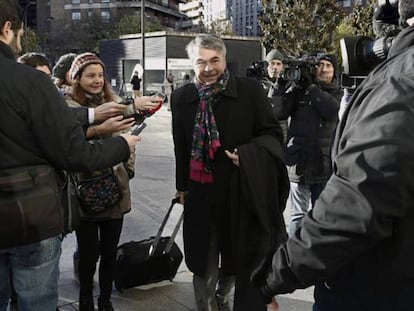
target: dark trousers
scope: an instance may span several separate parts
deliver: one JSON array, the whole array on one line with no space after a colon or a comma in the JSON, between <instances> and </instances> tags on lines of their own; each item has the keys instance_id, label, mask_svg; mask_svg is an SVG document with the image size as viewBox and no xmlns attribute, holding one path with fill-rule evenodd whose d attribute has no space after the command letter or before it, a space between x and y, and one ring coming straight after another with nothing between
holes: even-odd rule
<instances>
[{"instance_id":1,"label":"dark trousers","mask_svg":"<svg viewBox=\"0 0 414 311\"><path fill-rule=\"evenodd\" d=\"M100 256L99 275L99 280L100 292L99 301L105 302L110 300L115 269L117 247L122 229L123 219L112 219L103 221L81 221L79 229L76 232L79 254L79 270L80 292L80 296L87 296L92 294L93 288L93 277L95 272L98 259Z\"/></svg>"},{"instance_id":2,"label":"dark trousers","mask_svg":"<svg viewBox=\"0 0 414 311\"><path fill-rule=\"evenodd\" d=\"M336 310L334 311L348 310L348 307L344 307L344 301L339 294L334 291L327 288L325 284L322 282L315 284L314 290L314 296L315 302L313 306L313 311L327 311Z\"/></svg>"}]
</instances>

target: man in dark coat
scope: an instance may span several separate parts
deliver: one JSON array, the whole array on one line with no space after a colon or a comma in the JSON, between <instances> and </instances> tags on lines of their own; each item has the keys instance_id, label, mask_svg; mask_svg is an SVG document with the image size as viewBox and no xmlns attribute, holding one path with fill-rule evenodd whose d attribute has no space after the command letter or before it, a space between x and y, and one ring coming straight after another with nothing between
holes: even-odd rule
<instances>
[{"instance_id":1,"label":"man in dark coat","mask_svg":"<svg viewBox=\"0 0 414 311\"><path fill-rule=\"evenodd\" d=\"M280 114L282 110L283 96L285 92L285 83L281 83L282 79L280 77L283 71L283 62L284 56L280 51L276 49L272 49L266 56L265 60L267 64L267 75L260 80L264 88L267 95L268 100L272 108L272 111L276 119L278 120L283 132L284 142L285 142L287 137L288 121L285 119L280 121Z\"/></svg>"},{"instance_id":2,"label":"man in dark coat","mask_svg":"<svg viewBox=\"0 0 414 311\"><path fill-rule=\"evenodd\" d=\"M290 124L288 129L287 144L285 150L285 159L288 169L290 184L289 200L291 219L289 226L290 235L294 234L310 206L313 206L331 173L330 160L330 148L334 131L337 125L339 105L341 96L336 75L338 71L335 56L330 54L323 54L318 57L317 66L314 73L301 68L302 78L291 92L286 91L283 101L283 106L279 115L282 120L290 117Z\"/></svg>"},{"instance_id":3,"label":"man in dark coat","mask_svg":"<svg viewBox=\"0 0 414 311\"><path fill-rule=\"evenodd\" d=\"M23 33L22 11L15 0L0 0L0 105L2 109L0 116L0 244L0 309L6 309L10 295L8 276L11 269L13 276L13 283L18 296L18 306L23 310L37 310L52 311L56 310L58 295L57 287L61 240L59 236L63 229L61 215L60 198L56 184L55 169L75 171L100 169L112 166L127 159L139 138L127 134L98 143L92 144L85 139L83 130L67 106L49 77L43 73L28 66L16 62L14 53L21 51L20 39ZM10 187L26 180L23 188ZM31 205L36 197L37 206ZM35 196L32 189L39 189Z\"/></svg>"},{"instance_id":4,"label":"man in dark coat","mask_svg":"<svg viewBox=\"0 0 414 311\"><path fill-rule=\"evenodd\" d=\"M187 52L193 64L197 82L185 85L174 91L172 95L173 137L175 146L177 195L184 204L184 239L185 257L187 265L194 274L193 283L198 310L218 311L215 295L219 264L224 277L236 276L234 310L265 310L258 292L249 283L250 273L261 257L277 246L286 236L282 213L288 190L287 173L281 158L282 132L271 111L260 83L246 78L237 78L228 73L226 66L226 49L222 40L213 35L203 34L196 37L187 47Z\"/></svg>"},{"instance_id":5,"label":"man in dark coat","mask_svg":"<svg viewBox=\"0 0 414 311\"><path fill-rule=\"evenodd\" d=\"M412 297L414 290L414 160L414 0L399 0L400 20L410 26L400 32L394 40L386 61L373 70L357 89L339 124L333 147L333 173L314 208L303 220L302 226L273 256L255 276L265 297L270 301L273 295L286 293L321 282L325 285L322 292L315 292L315 310L356 311L407 311L413 309Z\"/></svg>"}]
</instances>

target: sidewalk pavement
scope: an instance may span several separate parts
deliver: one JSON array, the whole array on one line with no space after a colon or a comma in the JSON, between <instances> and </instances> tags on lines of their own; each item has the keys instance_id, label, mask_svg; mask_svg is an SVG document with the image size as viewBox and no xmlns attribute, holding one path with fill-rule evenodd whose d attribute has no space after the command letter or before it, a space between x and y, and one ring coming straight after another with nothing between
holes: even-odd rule
<instances>
[{"instance_id":1,"label":"sidewalk pavement","mask_svg":"<svg viewBox=\"0 0 414 311\"><path fill-rule=\"evenodd\" d=\"M145 239L156 233L173 196L175 192L174 175L174 160L173 145L171 135L171 114L164 105L160 111L146 121L148 127L141 133L142 141L136 146L136 175L131 181L132 211L125 216L123 229L120 243ZM184 311L191 310L196 311L192 285L192 275L183 261L173 282L166 281L155 284L130 289L120 293L114 288L112 299L115 310L120 311L138 310L143 311ZM76 246L76 239L73 233L65 238L62 245L62 253L60 265L59 294L59 310L78 310L78 283L74 278L72 256ZM312 310L312 288L290 294L277 297L282 310L297 311ZM181 205L176 205L166 228L166 236L171 233L182 209ZM177 236L176 241L183 251L182 233L181 229ZM95 287L94 291L95 303L99 292L99 288L95 274Z\"/></svg>"}]
</instances>

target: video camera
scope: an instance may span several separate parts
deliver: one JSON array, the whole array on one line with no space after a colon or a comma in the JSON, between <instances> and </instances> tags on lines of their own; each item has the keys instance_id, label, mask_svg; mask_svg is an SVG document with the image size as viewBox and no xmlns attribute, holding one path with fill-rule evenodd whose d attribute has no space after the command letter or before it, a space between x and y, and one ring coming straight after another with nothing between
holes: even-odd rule
<instances>
[{"instance_id":1,"label":"video camera","mask_svg":"<svg viewBox=\"0 0 414 311\"><path fill-rule=\"evenodd\" d=\"M284 69L281 76L283 80L287 81L291 81L297 83L299 83L305 79L313 79L315 75L316 66L318 62L317 58L314 56L304 56L300 58L288 58L283 61L284 65Z\"/></svg>"},{"instance_id":2,"label":"video camera","mask_svg":"<svg viewBox=\"0 0 414 311\"><path fill-rule=\"evenodd\" d=\"M267 69L268 63L265 61L256 61L252 62L247 69L246 74L247 77L252 78L259 81L266 77L267 75Z\"/></svg>"},{"instance_id":3,"label":"video camera","mask_svg":"<svg viewBox=\"0 0 414 311\"><path fill-rule=\"evenodd\" d=\"M385 36L375 40L366 36L356 36L354 37L345 37L340 40L341 53L342 57L345 77L344 75L343 80L348 82L341 82L345 88L348 85L358 85L368 74L373 68L384 60L385 60L392 45L394 37L390 36ZM378 28L384 28L384 25L398 25L399 21L398 6L398 0L378 0L374 9L374 25L376 22ZM351 84L350 79L354 81Z\"/></svg>"}]
</instances>

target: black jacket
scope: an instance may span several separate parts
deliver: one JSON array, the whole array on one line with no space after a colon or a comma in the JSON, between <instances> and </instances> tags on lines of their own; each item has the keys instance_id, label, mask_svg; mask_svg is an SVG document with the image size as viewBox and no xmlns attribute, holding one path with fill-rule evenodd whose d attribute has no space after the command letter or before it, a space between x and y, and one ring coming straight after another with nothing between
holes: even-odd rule
<instances>
[{"instance_id":1,"label":"black jacket","mask_svg":"<svg viewBox=\"0 0 414 311\"><path fill-rule=\"evenodd\" d=\"M226 88L218 102L212 105L220 135L221 147L216 151L213 170L214 184L201 184L189 181L189 167L195 115L199 102L198 93L193 83L185 85L172 93L173 135L175 147L176 167L176 184L177 190L188 191L184 219L184 238L187 264L191 270L200 275L204 275L205 261L208 248L208 239L211 226L214 222L223 234L221 241L221 249L225 255L225 262L229 257L229 262L233 262L230 252L232 240L229 234L224 234L224 231L230 230L231 216L231 199L239 197L240 193L230 194L232 183L237 182L237 176L239 170L225 155L224 150L232 150L248 143L255 137L264 136L275 145L280 145L281 140L281 131L268 106L263 90L258 82L248 79L236 78L231 75Z\"/></svg>"},{"instance_id":2,"label":"black jacket","mask_svg":"<svg viewBox=\"0 0 414 311\"><path fill-rule=\"evenodd\" d=\"M1 107L0 120L0 170L32 165L47 164L59 169L70 171L89 171L106 168L128 159L129 155L129 147L125 140L120 137L110 138L101 142L89 143L85 138L83 130L53 83L45 74L26 65L16 63L12 50L5 44L0 41L0 103ZM7 225L7 220L2 217L0 226ZM37 213L42 214L42 206L39 206Z\"/></svg>"},{"instance_id":3,"label":"black jacket","mask_svg":"<svg viewBox=\"0 0 414 311\"><path fill-rule=\"evenodd\" d=\"M334 132L337 122L341 93L336 83L328 84L315 82L305 89L301 87L294 88L293 91L286 93L283 100L283 107L280 113L280 119L286 119L290 117L290 124L288 129L287 142L285 152L285 161L288 167L290 181L300 183L310 184L319 183L325 183L328 179L331 173L330 160L330 148Z\"/></svg>"},{"instance_id":4,"label":"black jacket","mask_svg":"<svg viewBox=\"0 0 414 311\"><path fill-rule=\"evenodd\" d=\"M364 81L355 93L338 127L333 148L333 174L312 211L304 218L302 229L274 254L271 266L266 266L268 273L261 290L267 294L281 294L312 285L319 281L325 281L330 288L327 292L334 296L342 310L367 311L399 311L412 310L412 296L414 286L414 147L414 27L409 27L401 32L395 39L386 61L376 68Z\"/></svg>"},{"instance_id":5,"label":"black jacket","mask_svg":"<svg viewBox=\"0 0 414 311\"><path fill-rule=\"evenodd\" d=\"M227 86L219 100L212 105L220 136L221 147L216 151L213 169L214 184L202 184L189 181L189 167L195 115L199 102L198 94L193 82L174 91L172 95L173 132L176 161L176 190L188 191L185 202L183 230L185 257L188 268L197 275L204 276L208 251L210 233L213 225L217 229L223 270L226 275L238 275L237 291L250 287L249 282L250 273L260 257L276 247L285 237L285 226L281 217L288 191L286 170L281 159L282 132L271 112L261 85L255 80L230 76ZM234 310L261 310L257 303L259 295L241 295L235 304L241 305ZM233 151L236 147L240 152L240 168L234 165L225 154L224 150ZM256 305L252 308L248 308L248 304ZM241 300L244 296L246 303Z\"/></svg>"},{"instance_id":6,"label":"black jacket","mask_svg":"<svg viewBox=\"0 0 414 311\"><path fill-rule=\"evenodd\" d=\"M281 128L282 128L284 141L285 143L287 138L288 125L288 121L285 119L281 120L283 105L283 101L285 90L286 83L281 83L283 82L281 79L273 81L267 77L266 77L261 80L261 83L267 95L268 101L272 109L273 114L278 121Z\"/></svg>"},{"instance_id":7,"label":"black jacket","mask_svg":"<svg viewBox=\"0 0 414 311\"><path fill-rule=\"evenodd\" d=\"M139 75L134 75L131 80L130 83L132 84L133 88L133 90L140 90L141 79L137 76Z\"/></svg>"}]
</instances>

